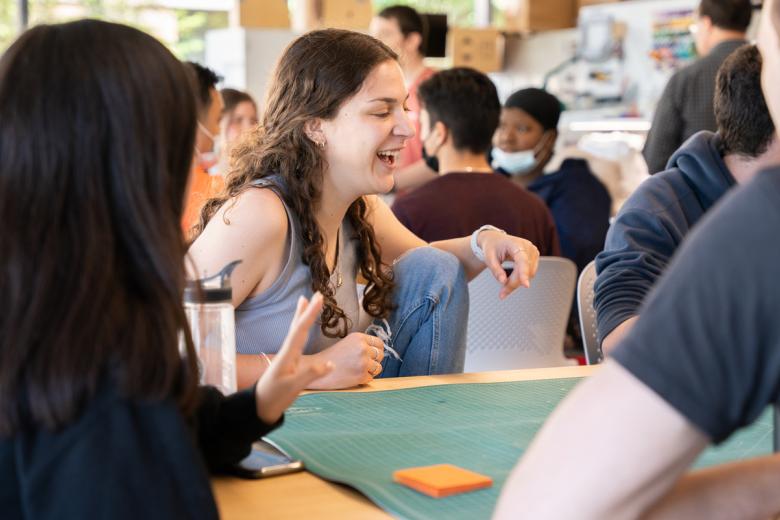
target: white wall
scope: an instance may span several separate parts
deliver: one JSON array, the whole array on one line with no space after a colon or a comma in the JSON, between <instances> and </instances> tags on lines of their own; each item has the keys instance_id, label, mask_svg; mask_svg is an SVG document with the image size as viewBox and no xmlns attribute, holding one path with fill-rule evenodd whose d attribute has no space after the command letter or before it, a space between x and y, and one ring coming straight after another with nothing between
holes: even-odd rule
<instances>
[{"instance_id":1,"label":"white wall","mask_svg":"<svg viewBox=\"0 0 780 520\"><path fill-rule=\"evenodd\" d=\"M227 28L209 31L206 36L205 64L224 77L224 86L248 91L262 107L264 100L266 88L278 60L287 45L299 35L291 30Z\"/></svg>"}]
</instances>

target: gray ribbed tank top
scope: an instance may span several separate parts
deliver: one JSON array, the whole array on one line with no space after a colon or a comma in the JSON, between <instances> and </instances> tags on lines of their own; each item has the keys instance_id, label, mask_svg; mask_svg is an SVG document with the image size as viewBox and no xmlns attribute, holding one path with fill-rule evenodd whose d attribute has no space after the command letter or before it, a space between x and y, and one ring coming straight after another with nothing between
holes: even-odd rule
<instances>
[{"instance_id":1,"label":"gray ribbed tank top","mask_svg":"<svg viewBox=\"0 0 780 520\"><path fill-rule=\"evenodd\" d=\"M283 180L277 175L252 182L255 187L273 189L284 205L288 222L287 247L287 259L281 274L270 287L261 293L245 300L235 309L236 345L238 354L276 353L280 349L295 311L298 298L302 294L309 298L312 294L310 269L302 261L302 247L299 221L280 195L285 188ZM357 242L353 238L354 231L345 219L340 229L337 264L330 282L335 285L337 272L341 273L342 285L336 289L335 299L352 324L350 331L364 331L372 319L362 308L359 301L356 280L358 269L356 252ZM305 352L309 354L318 352L337 342L340 338L327 338L321 333L319 320L311 329Z\"/></svg>"}]
</instances>

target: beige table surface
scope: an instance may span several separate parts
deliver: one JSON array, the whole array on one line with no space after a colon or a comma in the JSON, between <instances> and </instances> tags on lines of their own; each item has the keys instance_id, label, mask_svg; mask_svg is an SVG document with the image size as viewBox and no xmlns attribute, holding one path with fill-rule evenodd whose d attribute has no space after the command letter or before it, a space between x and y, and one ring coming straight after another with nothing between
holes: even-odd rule
<instances>
[{"instance_id":1,"label":"beige table surface","mask_svg":"<svg viewBox=\"0 0 780 520\"><path fill-rule=\"evenodd\" d=\"M221 518L229 520L262 518L267 519L337 519L341 520L358 519L387 519L391 517L359 493L350 488L325 481L306 471L267 479L247 480L229 477L218 477L211 480ZM483 383L582 377L590 375L598 366L566 367L489 372L436 376L379 379L366 386L344 391L355 392L366 392L448 384Z\"/></svg>"}]
</instances>

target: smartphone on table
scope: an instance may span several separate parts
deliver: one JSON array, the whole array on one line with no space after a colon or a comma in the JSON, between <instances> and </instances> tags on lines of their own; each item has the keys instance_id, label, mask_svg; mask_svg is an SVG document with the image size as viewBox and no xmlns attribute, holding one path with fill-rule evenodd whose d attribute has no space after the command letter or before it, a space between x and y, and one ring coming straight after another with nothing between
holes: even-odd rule
<instances>
[{"instance_id":1,"label":"smartphone on table","mask_svg":"<svg viewBox=\"0 0 780 520\"><path fill-rule=\"evenodd\" d=\"M302 471L304 468L303 462L292 458L280 448L270 441L265 439L253 443L251 453L239 463L236 469L236 473L240 476L246 478L262 478Z\"/></svg>"}]
</instances>

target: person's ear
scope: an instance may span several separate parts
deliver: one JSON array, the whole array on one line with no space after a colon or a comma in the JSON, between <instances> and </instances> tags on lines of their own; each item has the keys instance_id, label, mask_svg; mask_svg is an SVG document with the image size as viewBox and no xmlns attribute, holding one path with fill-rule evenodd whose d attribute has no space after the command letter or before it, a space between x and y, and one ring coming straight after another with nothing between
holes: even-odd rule
<instances>
[{"instance_id":1,"label":"person's ear","mask_svg":"<svg viewBox=\"0 0 780 520\"><path fill-rule=\"evenodd\" d=\"M437 148L441 147L449 140L450 136L449 130L445 124L441 121L437 121L431 130L431 133L436 135L436 143Z\"/></svg>"},{"instance_id":2,"label":"person's ear","mask_svg":"<svg viewBox=\"0 0 780 520\"><path fill-rule=\"evenodd\" d=\"M555 143L558 134L556 129L547 129L543 131L543 132L535 148L537 153L544 150L548 148Z\"/></svg>"},{"instance_id":3,"label":"person's ear","mask_svg":"<svg viewBox=\"0 0 780 520\"><path fill-rule=\"evenodd\" d=\"M405 38L404 42L405 52L409 53L413 52L417 54L422 55L421 45L422 43L422 35L417 32L412 32Z\"/></svg>"},{"instance_id":4,"label":"person's ear","mask_svg":"<svg viewBox=\"0 0 780 520\"><path fill-rule=\"evenodd\" d=\"M707 15L701 15L697 21L698 31L705 31L707 35L712 28L713 26L712 18Z\"/></svg>"},{"instance_id":5,"label":"person's ear","mask_svg":"<svg viewBox=\"0 0 780 520\"><path fill-rule=\"evenodd\" d=\"M314 144L320 148L324 148L326 144L326 140L322 126L322 120L318 118L308 120L304 124L304 131L306 135Z\"/></svg>"}]
</instances>

